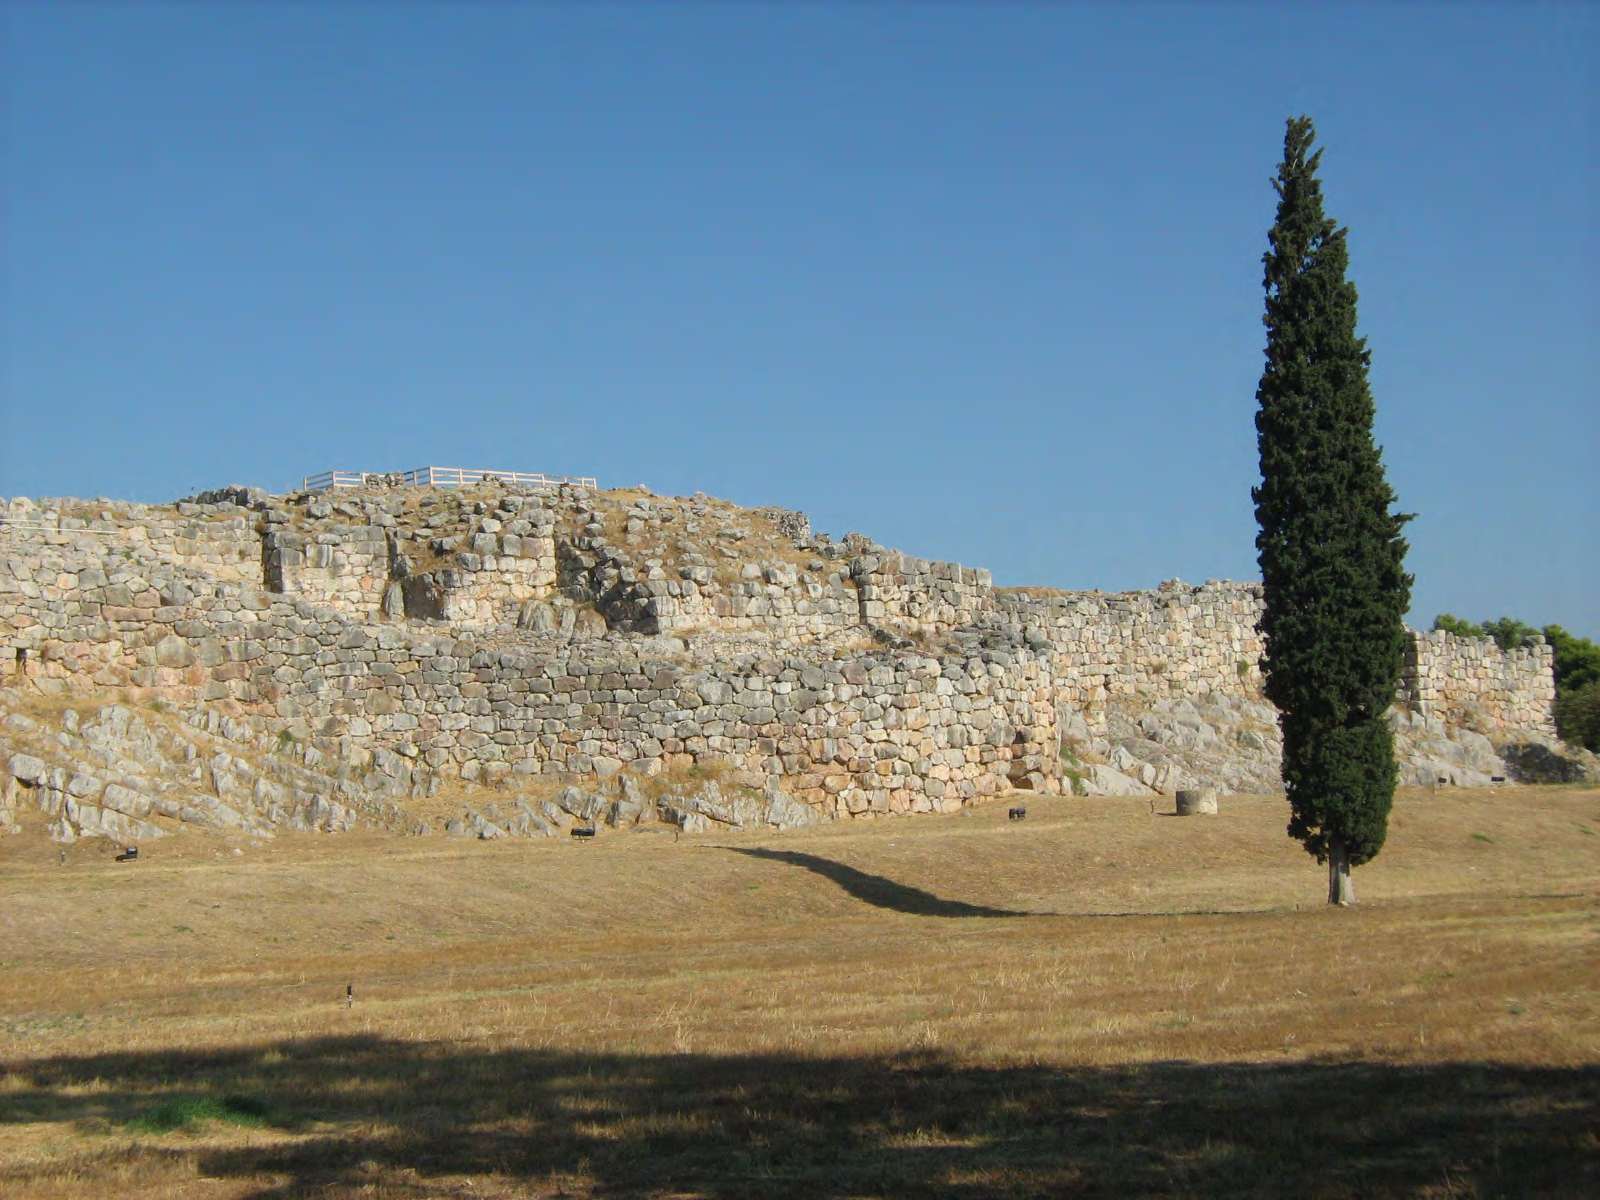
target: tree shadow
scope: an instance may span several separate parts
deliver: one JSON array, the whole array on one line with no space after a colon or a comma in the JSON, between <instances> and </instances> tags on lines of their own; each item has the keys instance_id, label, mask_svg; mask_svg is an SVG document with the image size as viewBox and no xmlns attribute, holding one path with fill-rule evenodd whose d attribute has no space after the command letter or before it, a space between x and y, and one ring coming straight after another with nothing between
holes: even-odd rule
<instances>
[{"instance_id":1,"label":"tree shadow","mask_svg":"<svg viewBox=\"0 0 1600 1200\"><path fill-rule=\"evenodd\" d=\"M73 1178L89 1188L130 1171L233 1181L259 1200L306 1196L663 1196L740 1197L1257 1195L1391 1196L1425 1194L1579 1196L1600 1195L1600 1158L1594 1146L1600 1067L1529 1068L1484 1064L1160 1064L1118 1067L972 1066L926 1054L869 1057L756 1055L621 1056L340 1037L221 1051L59 1057L14 1065L0 1126L67 1120L89 1135L137 1129L155 1106L243 1095L293 1136L257 1131L229 1140L225 1130L152 1134L88 1149ZM0 1169L0 1193L29 1189L49 1165L31 1162Z\"/></svg>"},{"instance_id":2,"label":"tree shadow","mask_svg":"<svg viewBox=\"0 0 1600 1200\"><path fill-rule=\"evenodd\" d=\"M972 918L1017 917L1053 914L1003 909L944 899L926 891L859 870L814 854L749 847L724 846L718 848L753 857L782 862L809 870L834 882L853 897L876 907L916 915L956 918Z\"/></svg>"}]
</instances>

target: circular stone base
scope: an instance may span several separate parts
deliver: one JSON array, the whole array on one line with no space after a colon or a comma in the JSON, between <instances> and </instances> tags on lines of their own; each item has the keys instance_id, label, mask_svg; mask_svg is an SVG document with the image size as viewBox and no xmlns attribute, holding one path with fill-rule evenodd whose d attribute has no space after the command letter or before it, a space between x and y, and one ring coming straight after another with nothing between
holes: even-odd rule
<instances>
[{"instance_id":1,"label":"circular stone base","mask_svg":"<svg viewBox=\"0 0 1600 1200\"><path fill-rule=\"evenodd\" d=\"M1176 795L1177 815L1183 816L1192 815L1217 815L1219 810L1218 799L1218 790L1213 788L1179 790Z\"/></svg>"}]
</instances>

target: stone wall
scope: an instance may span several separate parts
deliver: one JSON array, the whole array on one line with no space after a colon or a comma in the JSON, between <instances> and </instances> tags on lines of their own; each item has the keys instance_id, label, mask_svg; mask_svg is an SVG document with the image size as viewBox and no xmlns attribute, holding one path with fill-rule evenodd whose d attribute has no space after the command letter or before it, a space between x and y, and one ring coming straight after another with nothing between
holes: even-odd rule
<instances>
[{"instance_id":1,"label":"stone wall","mask_svg":"<svg viewBox=\"0 0 1600 1200\"><path fill-rule=\"evenodd\" d=\"M335 607L354 615L377 616L391 575L389 540L385 529L369 526L345 526L310 534L269 526L261 536L262 572L258 582L273 592L296 596L316 604Z\"/></svg>"},{"instance_id":2,"label":"stone wall","mask_svg":"<svg viewBox=\"0 0 1600 1200\"><path fill-rule=\"evenodd\" d=\"M353 621L342 613L234 584L217 584L177 606L161 604L154 587L128 572L102 586L82 587L77 574L62 571L36 597L7 609L53 608L45 653L25 663L3 664L32 678L141 689L272 716L322 739L349 739L402 756L413 770L486 782L514 775L612 773L630 763L647 773L705 759L726 763L751 787L781 775L791 792L827 816L945 810L1015 782L1049 790L1059 785L1053 757L1054 707L1048 660L1021 648L940 657L891 653L847 659L742 657L706 665L673 658L675 638L653 658L646 638L527 639L502 647ZM107 591L130 587L135 604L109 605Z\"/></svg>"},{"instance_id":3,"label":"stone wall","mask_svg":"<svg viewBox=\"0 0 1600 1200\"><path fill-rule=\"evenodd\" d=\"M115 549L121 559L149 564L207 579L260 582L261 576L261 543L251 515L231 504L207 505L184 503L156 507L116 501L46 500L36 504L24 499L0 506L8 518L24 524L8 531L0 545L0 557L32 547L103 546Z\"/></svg>"},{"instance_id":4,"label":"stone wall","mask_svg":"<svg viewBox=\"0 0 1600 1200\"><path fill-rule=\"evenodd\" d=\"M1108 702L1219 695L1246 699L1259 695L1261 642L1257 627L1261 606L1261 585L1212 581L1198 587L1172 581L1155 590L1124 593L1057 592L1035 589L999 593L996 604L996 622L1034 640L1047 639L1055 649L1055 671L1062 701L1102 719Z\"/></svg>"},{"instance_id":5,"label":"stone wall","mask_svg":"<svg viewBox=\"0 0 1600 1200\"><path fill-rule=\"evenodd\" d=\"M703 576L698 580L686 577L679 597L658 598L652 610L658 617L656 628L664 632L684 632L699 629L768 630L787 636L820 635L860 624L860 593L852 580L836 570L807 571L790 563L745 563L738 580L725 583L703 577L704 568L684 568ZM656 580L646 585L660 586Z\"/></svg>"},{"instance_id":6,"label":"stone wall","mask_svg":"<svg viewBox=\"0 0 1600 1200\"><path fill-rule=\"evenodd\" d=\"M261 543L250 515L224 509L219 506L197 506L179 505L180 519L146 516L122 525L129 537L136 539L143 532L156 559L189 569L199 576L226 581L259 582L261 575ZM185 517L181 511L191 507L192 515Z\"/></svg>"},{"instance_id":7,"label":"stone wall","mask_svg":"<svg viewBox=\"0 0 1600 1200\"><path fill-rule=\"evenodd\" d=\"M975 624L995 607L991 573L958 564L925 560L889 551L865 554L852 560L851 575L859 587L861 621L865 623L913 632L934 633Z\"/></svg>"},{"instance_id":8,"label":"stone wall","mask_svg":"<svg viewBox=\"0 0 1600 1200\"><path fill-rule=\"evenodd\" d=\"M814 637L857 626L873 626L908 633L938 633L972 624L993 607L990 573L952 563L932 562L887 551L855 557L842 570L831 560L817 558L803 564L781 561L745 562L728 578L709 565L683 564L670 573L657 563L640 565L618 548L592 539L578 539L567 556L573 565L563 579L579 580L576 593L593 597L613 628L655 633L707 630L765 631L784 637Z\"/></svg>"},{"instance_id":9,"label":"stone wall","mask_svg":"<svg viewBox=\"0 0 1600 1200\"><path fill-rule=\"evenodd\" d=\"M64 525L95 524L133 541L146 541L156 561L191 567L202 577L257 585L368 620L384 615L440 620L480 630L515 627L529 602L560 595L594 606L612 628L638 632L752 631L812 639L864 624L911 633L940 632L972 624L994 608L990 575L984 570L897 554L856 535L850 551L811 537L805 515L775 508L756 511L777 532L807 539L747 560L740 540L715 547L726 559L694 553L672 563L627 549L605 518L620 515L624 532L661 509L630 506L612 512L593 494L537 489L466 501L436 496L436 489L405 488L335 500L316 494L291 499L235 488L205 494L208 503L185 502L167 509L125 505L95 523L58 515Z\"/></svg>"},{"instance_id":10,"label":"stone wall","mask_svg":"<svg viewBox=\"0 0 1600 1200\"><path fill-rule=\"evenodd\" d=\"M781 561L757 561L725 565L721 570L702 562L680 563L671 570L653 559L642 563L624 550L594 538L579 538L557 549L563 565L561 590L570 597L592 601L612 628L647 633L690 633L709 630L767 632L777 636L813 638L860 624L860 601L854 581L817 559L814 568Z\"/></svg>"},{"instance_id":11,"label":"stone wall","mask_svg":"<svg viewBox=\"0 0 1600 1200\"><path fill-rule=\"evenodd\" d=\"M269 590L295 596L368 620L384 615L437 619L470 626L514 625L525 602L548 597L556 581L554 518L537 498L509 495L471 509L448 509L425 517L405 496L362 506L314 498L302 506L267 510L262 520L262 582Z\"/></svg>"},{"instance_id":12,"label":"stone wall","mask_svg":"<svg viewBox=\"0 0 1600 1200\"><path fill-rule=\"evenodd\" d=\"M1419 714L1503 740L1529 734L1552 741L1556 736L1552 713L1555 696L1553 649L1541 640L1530 646L1505 651L1491 638L1466 638L1440 631L1414 634L1401 686L1401 700Z\"/></svg>"},{"instance_id":13,"label":"stone wall","mask_svg":"<svg viewBox=\"0 0 1600 1200\"><path fill-rule=\"evenodd\" d=\"M1013 784L1054 790L1061 775L1055 752L1063 711L1102 736L1112 711L1192 701L1258 701L1260 585L1171 583L1149 592L996 591L984 571L897 555L853 534L842 547L810 534L799 515L776 509L745 527L727 504L572 492L440 494L425 488L355 496L278 498L232 489L172 507L73 501L7 507L31 524L0 534L0 671L87 687L151 689L304 728L336 745L374 747L423 777L480 779L613 771L630 762L647 773L714 759L756 782L772 775L825 815L935 810ZM1548 646L1503 653L1489 640L1418 634L1400 700L1420 712L1500 738L1551 737L1552 669Z\"/></svg>"},{"instance_id":14,"label":"stone wall","mask_svg":"<svg viewBox=\"0 0 1600 1200\"><path fill-rule=\"evenodd\" d=\"M1107 704L1221 697L1251 701L1260 697L1259 662L1263 649L1258 627L1263 602L1260 584L1211 581L1197 587L1172 580L1154 591L1125 593L1021 591L999 594L995 620L1026 639L1047 638L1055 648L1055 669L1060 700L1085 712L1093 729L1102 726ZM1400 706L1490 735L1555 738L1553 652L1542 644L1503 653L1492 638L1461 638L1450 634L1414 632L1396 699Z\"/></svg>"}]
</instances>

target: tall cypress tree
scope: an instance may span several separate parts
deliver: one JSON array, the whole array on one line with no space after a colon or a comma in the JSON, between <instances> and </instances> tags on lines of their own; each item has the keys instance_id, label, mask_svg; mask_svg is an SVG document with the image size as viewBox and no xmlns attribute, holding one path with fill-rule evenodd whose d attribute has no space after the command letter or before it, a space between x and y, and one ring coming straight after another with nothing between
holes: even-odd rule
<instances>
[{"instance_id":1,"label":"tall cypress tree","mask_svg":"<svg viewBox=\"0 0 1600 1200\"><path fill-rule=\"evenodd\" d=\"M1329 902L1354 903L1349 870L1373 859L1382 848L1397 775L1391 732L1384 715L1395 697L1408 637L1403 621L1412 580L1403 570L1405 514L1398 514L1373 435L1374 406L1366 376L1371 356L1357 330L1357 292L1347 278L1347 231L1324 215L1312 121L1304 117L1289 120L1275 186L1280 200L1264 260L1266 363L1257 393L1261 485L1252 490L1260 532L1256 539L1265 592L1263 669L1266 695L1279 708L1283 739L1283 776L1292 812L1288 832L1329 869Z\"/></svg>"}]
</instances>

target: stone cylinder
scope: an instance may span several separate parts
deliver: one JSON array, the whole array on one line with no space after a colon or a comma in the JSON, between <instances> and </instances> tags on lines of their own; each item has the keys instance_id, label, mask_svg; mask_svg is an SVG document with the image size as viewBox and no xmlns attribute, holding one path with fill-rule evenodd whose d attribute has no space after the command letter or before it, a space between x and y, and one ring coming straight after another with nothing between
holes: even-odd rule
<instances>
[{"instance_id":1,"label":"stone cylinder","mask_svg":"<svg viewBox=\"0 0 1600 1200\"><path fill-rule=\"evenodd\" d=\"M1218 801L1218 790L1213 788L1179 790L1176 794L1176 814L1182 816L1195 815L1217 815L1219 810Z\"/></svg>"}]
</instances>

